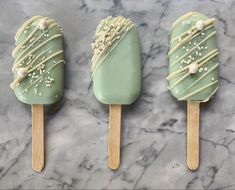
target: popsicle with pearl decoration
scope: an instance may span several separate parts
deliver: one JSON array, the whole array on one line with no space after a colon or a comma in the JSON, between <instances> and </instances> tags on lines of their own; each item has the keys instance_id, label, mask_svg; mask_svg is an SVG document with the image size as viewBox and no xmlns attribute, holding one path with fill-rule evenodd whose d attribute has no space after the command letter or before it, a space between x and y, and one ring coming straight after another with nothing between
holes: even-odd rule
<instances>
[{"instance_id":1,"label":"popsicle with pearl decoration","mask_svg":"<svg viewBox=\"0 0 235 190\"><path fill-rule=\"evenodd\" d=\"M120 156L121 110L121 105L128 105L134 102L138 98L141 87L141 70L140 49L138 33L134 24L131 20L121 16L115 17L110 16L100 22L100 23L97 27L94 38L94 42L92 45L93 50L92 65L93 87L94 95L101 103L108 104L110 112L109 121L108 156L108 164L111 169L118 169L120 162Z\"/></svg>"},{"instance_id":2,"label":"popsicle with pearl decoration","mask_svg":"<svg viewBox=\"0 0 235 190\"><path fill-rule=\"evenodd\" d=\"M12 54L14 61L12 69L14 76L14 80L10 86L14 91L16 96L21 102L32 105L32 166L34 170L40 172L44 166L44 136L43 132L44 128L43 115L43 105L53 104L60 100L63 94L64 88L64 56L62 44L62 30L58 24L54 20L47 17L39 16L34 16L23 24L16 33L15 42L16 47L13 51Z\"/></svg>"},{"instance_id":3,"label":"popsicle with pearl decoration","mask_svg":"<svg viewBox=\"0 0 235 190\"><path fill-rule=\"evenodd\" d=\"M175 21L171 28L170 37L170 48L168 53L169 61L169 74L167 78L169 82L169 89L172 95L179 101L187 101L188 108L187 115L188 113L187 122L187 164L190 170L196 170L199 165L199 106L200 102L206 102L214 96L218 88L218 67L219 65L217 61L218 50L216 46L216 33L214 24L215 20L197 12L189 12Z\"/></svg>"}]
</instances>

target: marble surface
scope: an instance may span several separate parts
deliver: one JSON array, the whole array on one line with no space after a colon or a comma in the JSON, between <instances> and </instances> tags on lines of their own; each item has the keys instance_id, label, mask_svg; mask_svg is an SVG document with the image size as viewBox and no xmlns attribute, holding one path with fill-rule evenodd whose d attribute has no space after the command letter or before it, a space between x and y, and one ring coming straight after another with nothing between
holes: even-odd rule
<instances>
[{"instance_id":1,"label":"marble surface","mask_svg":"<svg viewBox=\"0 0 235 190\"><path fill-rule=\"evenodd\" d=\"M235 189L235 103L234 99L235 87L235 20L233 16L235 11L235 1L224 0L144 0L140 1L132 0L43 0L39 1L31 0L0 0L0 7L0 110L0 188L39 189L164 189ZM18 27L26 20L32 16L37 14L49 16L57 20L64 30L66 61L66 77L65 94L63 100L56 105L47 108L45 125L46 147L46 165L43 173L35 173L31 167L31 119L30 106L20 103L15 97L9 85L12 80L11 68L13 60L10 53L14 47L14 35ZM201 166L196 172L190 172L186 166L186 102L178 102L169 94L165 78L167 74L168 31L170 26L176 18L191 10L199 11L217 19L216 25L218 37L220 72L220 89L214 99L201 105ZM123 108L122 132L122 161L120 169L114 172L109 170L107 166L107 147L108 107L99 103L93 96L90 69L91 50L90 46L95 28L99 21L109 15L123 15L130 18L137 24L141 38L142 58L142 91L139 99L132 105Z\"/></svg>"}]
</instances>

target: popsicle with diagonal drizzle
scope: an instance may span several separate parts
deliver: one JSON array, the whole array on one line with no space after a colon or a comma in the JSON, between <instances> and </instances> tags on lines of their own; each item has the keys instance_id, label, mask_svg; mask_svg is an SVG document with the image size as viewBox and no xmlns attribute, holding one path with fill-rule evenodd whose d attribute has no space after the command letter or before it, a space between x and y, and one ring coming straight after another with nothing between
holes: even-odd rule
<instances>
[{"instance_id":1,"label":"popsicle with diagonal drizzle","mask_svg":"<svg viewBox=\"0 0 235 190\"><path fill-rule=\"evenodd\" d=\"M109 17L101 21L101 22L97 27L94 38L94 42L92 45L93 50L92 65L93 87L94 94L99 101L105 104L109 104L110 112L109 125L108 160L108 164L111 169L117 169L120 162L120 141L121 109L121 105L127 105L133 103L138 98L141 87L141 66L139 41L137 29L132 21L121 16L116 17Z\"/></svg>"}]
</instances>

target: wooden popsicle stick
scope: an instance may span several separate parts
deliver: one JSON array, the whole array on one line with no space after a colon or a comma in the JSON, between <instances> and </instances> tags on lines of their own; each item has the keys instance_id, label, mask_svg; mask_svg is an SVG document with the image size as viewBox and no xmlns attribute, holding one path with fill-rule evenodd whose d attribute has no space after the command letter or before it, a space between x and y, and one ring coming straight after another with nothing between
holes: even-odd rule
<instances>
[{"instance_id":1,"label":"wooden popsicle stick","mask_svg":"<svg viewBox=\"0 0 235 190\"><path fill-rule=\"evenodd\" d=\"M190 170L195 170L198 168L199 164L199 134L200 134L199 130L200 124L199 125L200 119L199 120L200 112L200 102L196 101L187 101L187 165Z\"/></svg>"},{"instance_id":2,"label":"wooden popsicle stick","mask_svg":"<svg viewBox=\"0 0 235 190\"><path fill-rule=\"evenodd\" d=\"M109 125L108 144L108 167L114 170L118 168L120 163L120 147L121 129L121 105L109 105Z\"/></svg>"},{"instance_id":3,"label":"wooden popsicle stick","mask_svg":"<svg viewBox=\"0 0 235 190\"><path fill-rule=\"evenodd\" d=\"M33 170L38 171L36 172L41 172L44 166L44 116L43 105L37 104L33 104L32 107L32 166Z\"/></svg>"}]
</instances>

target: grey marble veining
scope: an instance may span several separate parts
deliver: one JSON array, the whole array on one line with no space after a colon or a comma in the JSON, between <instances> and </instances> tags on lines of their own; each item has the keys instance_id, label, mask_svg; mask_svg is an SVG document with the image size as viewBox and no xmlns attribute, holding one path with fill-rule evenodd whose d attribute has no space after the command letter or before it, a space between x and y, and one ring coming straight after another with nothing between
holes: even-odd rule
<instances>
[{"instance_id":1,"label":"grey marble veining","mask_svg":"<svg viewBox=\"0 0 235 190\"><path fill-rule=\"evenodd\" d=\"M235 103L234 99L235 87L235 21L234 17L235 9L235 1L224 0L144 0L140 1L134 0L43 0L39 1L31 0L0 0L0 132L0 188L40 189L134 189L209 189L235 189ZM64 99L58 104L47 108L46 113L45 131L46 139L46 167L42 173L34 173L31 167L31 120L30 107L18 102L9 86L12 79L11 67L13 60L10 53L14 47L14 35L19 26L30 17L38 14L45 15L56 19L63 29L64 33L66 60L66 82ZM211 17L215 17L218 38L220 70L220 89L214 99L201 105L201 157L200 168L195 172L190 172L186 166L186 107L185 102L177 102L168 92L166 79L168 62L166 56L168 49L168 34L169 28L173 21L183 14L191 10L201 12ZM120 169L114 172L109 170L107 166L107 149L108 107L99 103L93 96L90 69L91 50L90 46L95 28L99 21L109 15L123 15L132 19L137 25L141 39L142 59L142 91L140 97L133 105L124 107L122 125L122 161Z\"/></svg>"}]
</instances>

